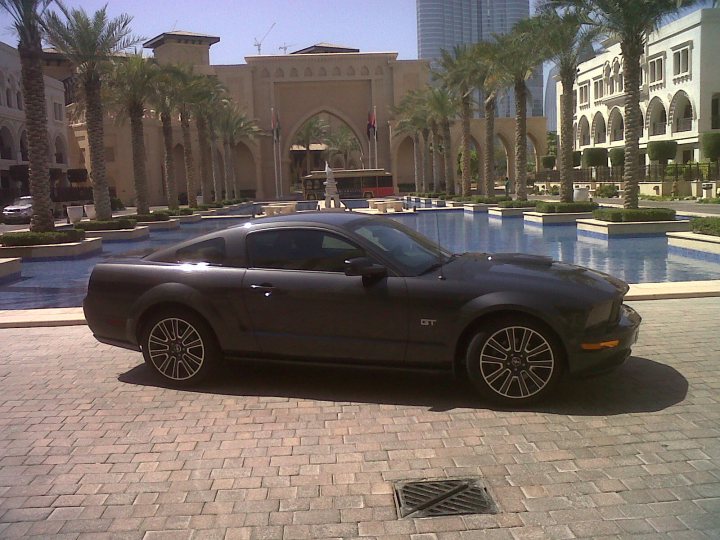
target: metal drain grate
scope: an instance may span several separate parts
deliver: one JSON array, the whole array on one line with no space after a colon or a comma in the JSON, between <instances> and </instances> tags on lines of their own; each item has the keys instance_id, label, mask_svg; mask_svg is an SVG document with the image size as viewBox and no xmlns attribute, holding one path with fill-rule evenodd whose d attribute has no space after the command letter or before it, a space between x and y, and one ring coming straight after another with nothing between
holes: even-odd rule
<instances>
[{"instance_id":1,"label":"metal drain grate","mask_svg":"<svg viewBox=\"0 0 720 540\"><path fill-rule=\"evenodd\" d=\"M493 514L497 512L496 506L486 489L475 479L450 479L444 480L402 482L395 485L395 496L399 517L429 517L465 514Z\"/></svg>"}]
</instances>

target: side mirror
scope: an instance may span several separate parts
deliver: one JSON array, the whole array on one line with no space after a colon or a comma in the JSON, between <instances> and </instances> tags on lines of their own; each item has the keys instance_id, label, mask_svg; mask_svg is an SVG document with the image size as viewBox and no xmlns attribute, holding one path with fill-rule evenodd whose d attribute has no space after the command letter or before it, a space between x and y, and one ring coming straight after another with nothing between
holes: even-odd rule
<instances>
[{"instance_id":1,"label":"side mirror","mask_svg":"<svg viewBox=\"0 0 720 540\"><path fill-rule=\"evenodd\" d=\"M351 259L345 261L345 275L350 276L361 276L364 278L378 278L387 276L387 271L386 267L375 263L367 257L360 257Z\"/></svg>"}]
</instances>

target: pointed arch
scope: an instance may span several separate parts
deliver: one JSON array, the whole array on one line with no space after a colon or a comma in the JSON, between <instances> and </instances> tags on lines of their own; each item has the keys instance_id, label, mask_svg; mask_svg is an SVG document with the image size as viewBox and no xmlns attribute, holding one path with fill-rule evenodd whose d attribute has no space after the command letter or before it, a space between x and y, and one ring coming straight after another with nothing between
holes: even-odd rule
<instances>
[{"instance_id":1,"label":"pointed arch","mask_svg":"<svg viewBox=\"0 0 720 540\"><path fill-rule=\"evenodd\" d=\"M312 77L313 73L311 68L310 67L306 67L304 71L304 76L307 77Z\"/></svg>"},{"instance_id":2,"label":"pointed arch","mask_svg":"<svg viewBox=\"0 0 720 540\"><path fill-rule=\"evenodd\" d=\"M347 76L354 76L355 74L355 69L351 66L349 66L346 72Z\"/></svg>"},{"instance_id":3,"label":"pointed arch","mask_svg":"<svg viewBox=\"0 0 720 540\"><path fill-rule=\"evenodd\" d=\"M679 90L673 97L670 103L668 114L668 124L671 126L672 132L691 131L693 120L696 120L696 109L689 95L683 90Z\"/></svg>"},{"instance_id":4,"label":"pointed arch","mask_svg":"<svg viewBox=\"0 0 720 540\"><path fill-rule=\"evenodd\" d=\"M318 73L319 76L323 77L327 76L327 71L325 67L320 67Z\"/></svg>"},{"instance_id":5,"label":"pointed arch","mask_svg":"<svg viewBox=\"0 0 720 540\"><path fill-rule=\"evenodd\" d=\"M645 118L645 126L649 136L665 134L666 131L667 119L666 107L661 98L655 96L649 101Z\"/></svg>"},{"instance_id":6,"label":"pointed arch","mask_svg":"<svg viewBox=\"0 0 720 540\"><path fill-rule=\"evenodd\" d=\"M341 75L341 71L339 67L337 66L333 68L332 73L333 76L339 76Z\"/></svg>"},{"instance_id":7,"label":"pointed arch","mask_svg":"<svg viewBox=\"0 0 720 540\"><path fill-rule=\"evenodd\" d=\"M369 74L369 70L367 66L362 66L360 73L363 76L368 76Z\"/></svg>"},{"instance_id":8,"label":"pointed arch","mask_svg":"<svg viewBox=\"0 0 720 540\"><path fill-rule=\"evenodd\" d=\"M614 107L611 111L609 117L607 130L610 135L610 142L621 141L624 139L624 119L621 111L619 107Z\"/></svg>"},{"instance_id":9,"label":"pointed arch","mask_svg":"<svg viewBox=\"0 0 720 540\"><path fill-rule=\"evenodd\" d=\"M607 135L606 122L604 116L599 111L594 115L591 129L592 135L592 140L593 144L601 144L605 143L607 139Z\"/></svg>"},{"instance_id":10,"label":"pointed arch","mask_svg":"<svg viewBox=\"0 0 720 540\"><path fill-rule=\"evenodd\" d=\"M282 68L277 68L274 74L275 77L278 78L284 78L284 70L283 72Z\"/></svg>"},{"instance_id":11,"label":"pointed arch","mask_svg":"<svg viewBox=\"0 0 720 540\"><path fill-rule=\"evenodd\" d=\"M292 143L295 139L297 131L308 121L315 116L322 114L326 114L336 118L345 124L356 138L360 144L362 149L367 142L365 131L360 130L349 116L343 112L333 107L321 106L307 111L292 125L289 128L287 137L283 137L282 146L282 155L288 155Z\"/></svg>"},{"instance_id":12,"label":"pointed arch","mask_svg":"<svg viewBox=\"0 0 720 540\"><path fill-rule=\"evenodd\" d=\"M290 72L290 77L297 78L299 75L297 68L293 67Z\"/></svg>"},{"instance_id":13,"label":"pointed arch","mask_svg":"<svg viewBox=\"0 0 720 540\"><path fill-rule=\"evenodd\" d=\"M577 124L577 131L576 135L578 143L578 147L586 146L590 146L590 127L589 122L585 116L582 116L579 120Z\"/></svg>"}]
</instances>

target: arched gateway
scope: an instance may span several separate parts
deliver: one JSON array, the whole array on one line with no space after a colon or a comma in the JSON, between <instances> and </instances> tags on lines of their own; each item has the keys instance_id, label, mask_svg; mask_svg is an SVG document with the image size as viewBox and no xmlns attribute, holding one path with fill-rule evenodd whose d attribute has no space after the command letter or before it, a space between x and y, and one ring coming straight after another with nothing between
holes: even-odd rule
<instances>
[{"instance_id":1,"label":"arched gateway","mask_svg":"<svg viewBox=\"0 0 720 540\"><path fill-rule=\"evenodd\" d=\"M271 132L271 111L277 113L281 139L277 143L272 136L263 136L239 145L235 159L236 175L241 178L242 190L254 190L257 198L269 199L289 195L294 181L293 172L297 167L290 152L299 151L293 141L298 131L307 120L318 114L325 114L337 119L351 131L359 141L361 150L353 161L361 161L363 167L384 169L393 174L395 184L406 183L413 172L412 161L413 141L407 139L407 134L392 134L392 109L410 91L424 87L430 80L428 63L420 60L397 60L397 53L387 52L372 53L326 44L316 45L287 55L267 55L246 57L246 63L233 65L210 65L209 48L219 41L218 37L176 31L164 33L146 42L144 46L153 50L155 58L161 63L191 64L195 72L217 76L238 106L264 130ZM537 154L544 155L545 121L528 123L531 140L538 141ZM371 145L367 135L369 114L376 111L377 147ZM514 118L497 118L496 129L499 133L513 133ZM132 174L128 167L127 174L114 174L116 182L128 182L124 189L118 189L118 193L132 192ZM148 171L161 170L160 164L150 163L156 156L161 160L162 150L148 149ZM473 119L471 131L476 141L482 141L483 119ZM452 151L456 153L460 143L458 128L453 129ZM146 134L146 144L161 144L161 138ZM193 140L196 164L200 164L199 145ZM118 136L116 144L127 144L124 138ZM151 174L150 183L162 182ZM223 148L219 144L215 150L222 155ZM178 130L174 140L182 140ZM513 156L509 153L508 162L513 163Z\"/></svg>"}]
</instances>

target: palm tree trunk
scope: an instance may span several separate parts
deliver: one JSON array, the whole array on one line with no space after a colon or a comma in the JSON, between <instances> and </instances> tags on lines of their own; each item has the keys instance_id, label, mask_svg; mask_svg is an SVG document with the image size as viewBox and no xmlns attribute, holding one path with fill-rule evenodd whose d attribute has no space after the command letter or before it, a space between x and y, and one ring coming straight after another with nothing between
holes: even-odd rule
<instances>
[{"instance_id":1,"label":"palm tree trunk","mask_svg":"<svg viewBox=\"0 0 720 540\"><path fill-rule=\"evenodd\" d=\"M440 140L439 131L436 124L433 124L431 128L432 138L432 187L431 191L435 193L439 190L440 178L440 151L439 153Z\"/></svg>"},{"instance_id":2,"label":"palm tree trunk","mask_svg":"<svg viewBox=\"0 0 720 540\"><path fill-rule=\"evenodd\" d=\"M561 119L560 164L560 192L561 202L565 202L569 203L573 202L573 153L574 147L573 142L574 138L573 127L573 110L574 106L573 91L573 86L575 75L574 70L566 74L562 74L561 78L562 86L561 107Z\"/></svg>"},{"instance_id":3,"label":"palm tree trunk","mask_svg":"<svg viewBox=\"0 0 720 540\"><path fill-rule=\"evenodd\" d=\"M137 214L149 214L148 192L146 169L146 159L144 141L143 116L143 107L141 106L130 111L131 142L132 146L134 190L135 188Z\"/></svg>"},{"instance_id":4,"label":"palm tree trunk","mask_svg":"<svg viewBox=\"0 0 720 540\"><path fill-rule=\"evenodd\" d=\"M192 145L189 119L186 114L181 114L181 123L183 140L184 158L185 171L186 171L188 206L191 208L197 208L197 191L195 179L195 170L194 161L192 153Z\"/></svg>"},{"instance_id":5,"label":"palm tree trunk","mask_svg":"<svg viewBox=\"0 0 720 540\"><path fill-rule=\"evenodd\" d=\"M527 88L524 80L520 80L515 83L514 87L515 93L516 115L515 148L515 169L516 193L517 199L522 201L527 200L527 137L526 114L526 96Z\"/></svg>"},{"instance_id":6,"label":"palm tree trunk","mask_svg":"<svg viewBox=\"0 0 720 540\"><path fill-rule=\"evenodd\" d=\"M84 80L84 89L86 97L86 116L91 169L91 178L93 190L93 197L98 220L105 221L112 219L109 190L107 182L104 149L103 113L101 95L101 86L100 79L94 79Z\"/></svg>"},{"instance_id":7,"label":"palm tree trunk","mask_svg":"<svg viewBox=\"0 0 720 540\"><path fill-rule=\"evenodd\" d=\"M470 154L470 118L471 112L470 95L463 95L461 106L462 104L461 116L462 114L462 158L461 164L462 186L461 191L463 196L468 196L470 192L470 180L471 182L470 165L471 161Z\"/></svg>"},{"instance_id":8,"label":"palm tree trunk","mask_svg":"<svg viewBox=\"0 0 720 540\"><path fill-rule=\"evenodd\" d=\"M225 199L236 199L234 173L232 165L232 154L230 142L228 140L224 140L225 166Z\"/></svg>"},{"instance_id":9,"label":"palm tree trunk","mask_svg":"<svg viewBox=\"0 0 720 540\"><path fill-rule=\"evenodd\" d=\"M212 188L212 175L211 166L212 152L208 137L207 121L200 114L197 118L197 124L198 136L200 148L201 186L204 204L210 203Z\"/></svg>"},{"instance_id":10,"label":"palm tree trunk","mask_svg":"<svg viewBox=\"0 0 720 540\"><path fill-rule=\"evenodd\" d=\"M420 133L416 131L413 135L414 151L414 161L415 183L415 191L419 192L423 181L424 173L424 163L422 157L422 151L420 137Z\"/></svg>"},{"instance_id":11,"label":"palm tree trunk","mask_svg":"<svg viewBox=\"0 0 720 540\"><path fill-rule=\"evenodd\" d=\"M176 209L179 207L178 200L178 195L175 174L175 170L173 152L173 139L171 117L169 113L162 113L161 116L165 155L165 175L167 199L167 204L169 209Z\"/></svg>"},{"instance_id":12,"label":"palm tree trunk","mask_svg":"<svg viewBox=\"0 0 720 540\"><path fill-rule=\"evenodd\" d=\"M307 141L305 156L306 174L307 175L311 174L310 173L310 150L309 145L310 147L310 143L311 142Z\"/></svg>"},{"instance_id":13,"label":"palm tree trunk","mask_svg":"<svg viewBox=\"0 0 720 540\"><path fill-rule=\"evenodd\" d=\"M37 43L25 45L21 42L18 48L21 64L21 73L28 138L29 175L30 191L33 201L33 214L31 221L30 230L34 232L48 232L54 230L54 223L50 193L48 158L49 154L47 128L47 114L42 66L42 47L38 37Z\"/></svg>"},{"instance_id":14,"label":"palm tree trunk","mask_svg":"<svg viewBox=\"0 0 720 540\"><path fill-rule=\"evenodd\" d=\"M213 181L214 196L213 199L214 202L220 202L222 199L223 183L221 177L221 172L218 166L216 157L217 153L217 140L213 137L210 141L211 154L210 158Z\"/></svg>"},{"instance_id":15,"label":"palm tree trunk","mask_svg":"<svg viewBox=\"0 0 720 540\"><path fill-rule=\"evenodd\" d=\"M495 103L496 99L494 91L484 101L485 128L484 161L484 189L481 189L481 194L489 196L494 196L495 180L495 135L494 131L495 109Z\"/></svg>"},{"instance_id":16,"label":"palm tree trunk","mask_svg":"<svg viewBox=\"0 0 720 540\"><path fill-rule=\"evenodd\" d=\"M422 188L421 192L425 192L428 190L429 178L428 178L431 173L431 160L430 133L429 129L422 129L423 141L423 165Z\"/></svg>"},{"instance_id":17,"label":"palm tree trunk","mask_svg":"<svg viewBox=\"0 0 720 540\"><path fill-rule=\"evenodd\" d=\"M454 172L456 160L452 153L452 149L450 127L449 121L445 120L443 123L443 129L445 164L445 177L446 193L451 196L455 196L455 189Z\"/></svg>"},{"instance_id":18,"label":"palm tree trunk","mask_svg":"<svg viewBox=\"0 0 720 540\"><path fill-rule=\"evenodd\" d=\"M621 44L625 82L625 122L624 126L625 148L625 157L623 178L624 182L624 208L638 209L639 173L639 130L640 122L639 87L640 57L643 49L641 40L639 43L623 42Z\"/></svg>"}]
</instances>

